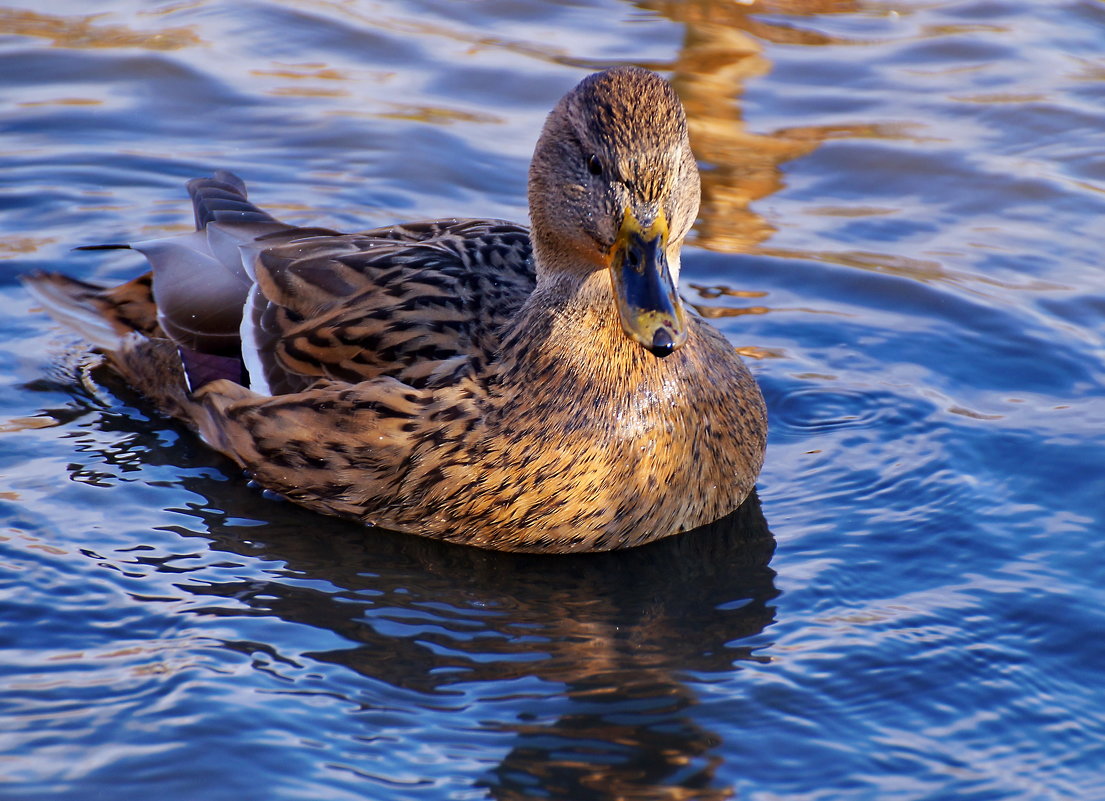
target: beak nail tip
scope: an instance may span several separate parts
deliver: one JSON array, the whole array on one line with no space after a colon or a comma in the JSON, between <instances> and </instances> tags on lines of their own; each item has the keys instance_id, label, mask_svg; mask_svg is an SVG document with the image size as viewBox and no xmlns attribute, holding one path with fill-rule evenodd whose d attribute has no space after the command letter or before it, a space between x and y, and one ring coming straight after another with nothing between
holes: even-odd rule
<instances>
[{"instance_id":1,"label":"beak nail tip","mask_svg":"<svg viewBox=\"0 0 1105 801\"><path fill-rule=\"evenodd\" d=\"M665 328L658 328L654 334L651 346L648 348L656 357L663 358L671 354L675 349L675 342L669 331Z\"/></svg>"}]
</instances>

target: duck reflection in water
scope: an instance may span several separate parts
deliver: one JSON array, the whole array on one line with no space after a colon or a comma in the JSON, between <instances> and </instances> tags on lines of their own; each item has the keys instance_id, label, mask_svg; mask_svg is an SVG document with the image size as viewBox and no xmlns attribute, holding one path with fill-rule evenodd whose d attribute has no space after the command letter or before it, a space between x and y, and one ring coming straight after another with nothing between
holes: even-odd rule
<instances>
[{"instance_id":1,"label":"duck reflection in water","mask_svg":"<svg viewBox=\"0 0 1105 801\"><path fill-rule=\"evenodd\" d=\"M187 481L191 490L233 497L211 497L204 527L214 549L285 562L290 581L206 583L186 586L191 592L246 603L249 615L274 615L290 622L329 629L348 642L347 647L303 656L338 666L403 690L447 698L457 691L498 696L510 682L530 678L564 687L510 704L511 716L482 722L483 729L514 735L509 753L479 781L495 799L530 799L538 786L542 798L599 799L726 798L730 790L717 784L715 772L732 746L695 720L696 692L687 674L728 675L740 661L768 661L744 642L773 623L774 573L768 566L775 544L755 494L727 518L682 536L621 553L550 558L479 551L386 532L367 538L361 529L339 523L340 536L306 534L316 528L306 513L296 513L290 525L240 528L223 524L224 515L249 513L234 506L241 497L221 481ZM303 588L304 580L333 584L332 594ZM351 697L350 702L371 706L372 700Z\"/></svg>"}]
</instances>

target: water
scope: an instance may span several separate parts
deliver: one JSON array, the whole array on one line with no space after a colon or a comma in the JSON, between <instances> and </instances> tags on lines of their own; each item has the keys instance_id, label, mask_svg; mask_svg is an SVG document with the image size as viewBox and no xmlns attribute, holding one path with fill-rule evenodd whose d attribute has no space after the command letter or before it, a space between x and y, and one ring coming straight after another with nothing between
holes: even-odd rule
<instances>
[{"instance_id":1,"label":"water","mask_svg":"<svg viewBox=\"0 0 1105 801\"><path fill-rule=\"evenodd\" d=\"M751 3L486 2L100 2L54 1L0 10L0 219L4 316L0 324L0 797L15 799L725 799L1105 799L1105 272L1105 2L781 0ZM263 499L183 429L158 417L31 304L15 276L40 267L110 282L135 274L128 254L69 252L73 245L182 232L190 222L181 182L223 166L241 173L261 203L290 221L356 229L403 219L471 213L525 219L525 165L545 112L587 70L631 61L669 73L686 102L705 175L704 212L684 261L683 292L746 353L771 409L771 440L756 507L712 530L627 553L566 559L499 556L346 525Z\"/></svg>"}]
</instances>

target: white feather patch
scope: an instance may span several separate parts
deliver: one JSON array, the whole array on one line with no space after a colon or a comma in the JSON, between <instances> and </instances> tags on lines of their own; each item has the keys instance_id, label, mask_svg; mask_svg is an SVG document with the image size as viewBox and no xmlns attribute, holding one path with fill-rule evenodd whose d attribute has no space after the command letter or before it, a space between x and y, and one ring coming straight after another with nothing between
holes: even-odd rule
<instances>
[{"instance_id":1,"label":"white feather patch","mask_svg":"<svg viewBox=\"0 0 1105 801\"><path fill-rule=\"evenodd\" d=\"M260 314L266 302L258 285L254 284L251 288L243 311L240 332L242 358L249 376L250 389L257 394L266 395L273 394L267 380L256 337L256 327L259 323Z\"/></svg>"}]
</instances>

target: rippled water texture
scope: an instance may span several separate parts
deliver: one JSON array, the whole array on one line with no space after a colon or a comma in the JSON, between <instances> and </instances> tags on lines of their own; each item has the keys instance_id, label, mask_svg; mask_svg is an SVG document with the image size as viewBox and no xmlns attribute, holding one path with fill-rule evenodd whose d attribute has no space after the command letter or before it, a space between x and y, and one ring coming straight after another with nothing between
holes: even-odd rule
<instances>
[{"instance_id":1,"label":"rippled water texture","mask_svg":"<svg viewBox=\"0 0 1105 801\"><path fill-rule=\"evenodd\" d=\"M1105 3L1095 0L640 2L416 2L55 0L0 10L0 258L0 581L0 797L23 800L362 799L1105 799L1105 277ZM356 229L404 219L470 214L525 219L525 168L542 119L556 99L592 68L641 63L671 76L685 101L705 178L703 213L684 261L682 292L747 355L770 405L771 441L756 505L711 530L635 551L589 558L513 558L360 529L264 499L183 429L158 417L31 304L15 277L37 267L113 282L137 272L127 253L70 253L72 245L151 237L189 227L183 180L229 166L251 183L256 200L290 221Z\"/></svg>"}]
</instances>

